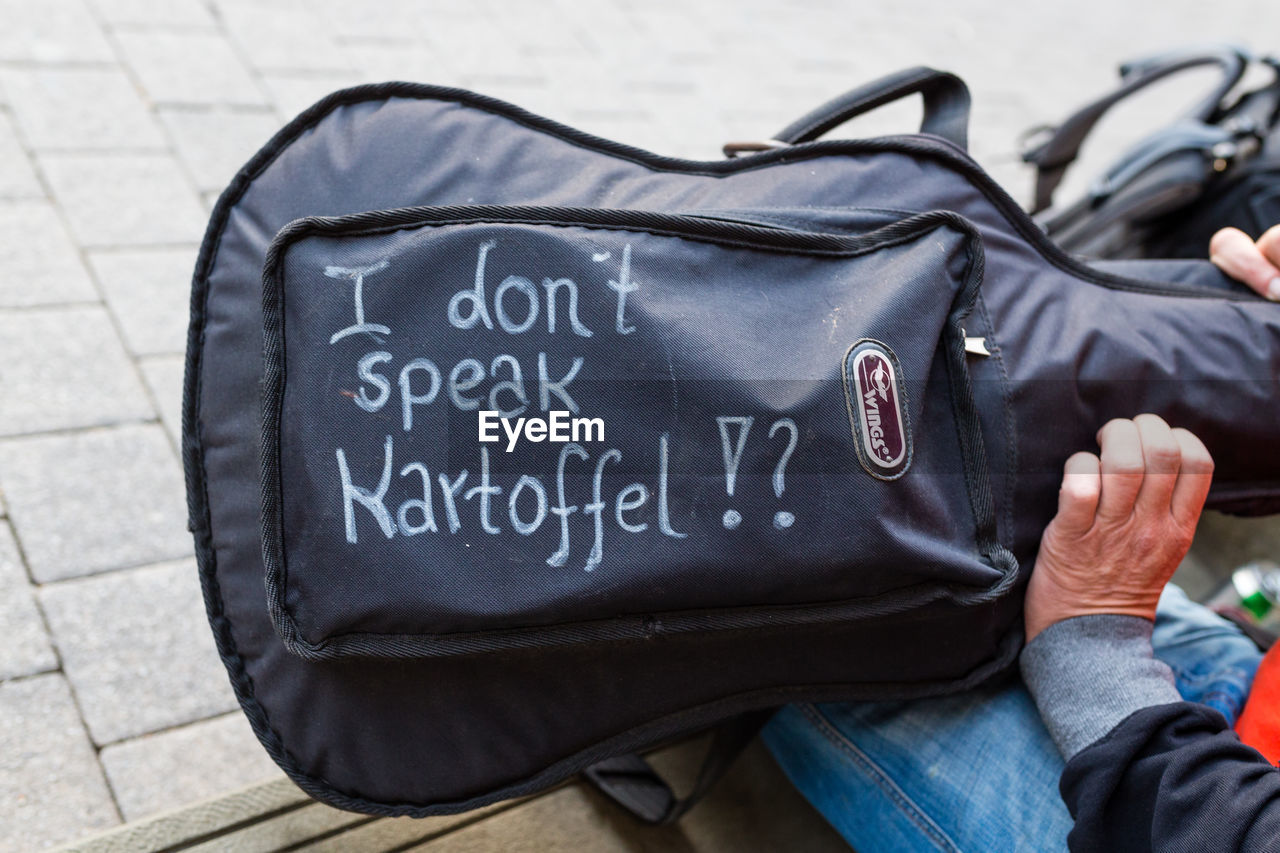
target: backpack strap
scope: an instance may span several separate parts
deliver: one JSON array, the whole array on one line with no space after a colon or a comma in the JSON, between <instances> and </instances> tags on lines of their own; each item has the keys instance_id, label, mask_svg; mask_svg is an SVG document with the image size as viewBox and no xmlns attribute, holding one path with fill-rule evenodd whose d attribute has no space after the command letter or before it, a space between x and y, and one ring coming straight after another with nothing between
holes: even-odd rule
<instances>
[{"instance_id":1,"label":"backpack strap","mask_svg":"<svg viewBox=\"0 0 1280 853\"><path fill-rule=\"evenodd\" d=\"M1223 117L1221 123L1229 129L1245 134L1251 134L1261 142L1276 132L1280 125L1280 57L1267 56L1261 58L1259 64L1270 73L1270 81L1242 95Z\"/></svg>"},{"instance_id":2,"label":"backpack strap","mask_svg":"<svg viewBox=\"0 0 1280 853\"><path fill-rule=\"evenodd\" d=\"M969 91L961 79L953 74L921 66L897 72L878 79L836 97L793 122L772 138L778 142L793 144L812 141L852 118L912 94L920 94L924 102L924 113L920 131L945 138L966 150L970 107Z\"/></svg>"},{"instance_id":3,"label":"backpack strap","mask_svg":"<svg viewBox=\"0 0 1280 853\"><path fill-rule=\"evenodd\" d=\"M1207 65L1218 65L1223 72L1218 84L1187 113L1186 118L1199 122L1209 122L1215 115L1222 100L1241 78L1249 61L1248 55L1238 48L1223 47L1207 50L1166 53L1127 63L1120 68L1122 83L1115 90L1083 107L1051 131L1048 138L1023 154L1023 160L1035 166L1037 170L1033 213L1041 212L1051 206L1054 193L1069 167L1076 159L1085 140L1096 124L1113 106L1155 82L1172 74Z\"/></svg>"},{"instance_id":4,"label":"backpack strap","mask_svg":"<svg viewBox=\"0 0 1280 853\"><path fill-rule=\"evenodd\" d=\"M724 774L774 713L775 708L741 714L716 728L693 787L684 798L677 797L671 787L644 758L636 754L623 755L597 762L583 771L584 778L641 822L652 825L666 825L674 822L690 810Z\"/></svg>"}]
</instances>

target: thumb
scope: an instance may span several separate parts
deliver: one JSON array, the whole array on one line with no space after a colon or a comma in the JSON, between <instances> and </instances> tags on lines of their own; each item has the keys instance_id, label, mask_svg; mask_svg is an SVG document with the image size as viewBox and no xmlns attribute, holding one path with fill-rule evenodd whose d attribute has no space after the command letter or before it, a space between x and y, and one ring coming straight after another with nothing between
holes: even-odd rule
<instances>
[{"instance_id":1,"label":"thumb","mask_svg":"<svg viewBox=\"0 0 1280 853\"><path fill-rule=\"evenodd\" d=\"M1086 452L1077 452L1065 462L1063 479L1059 494L1058 513L1053 522L1065 533L1082 534L1092 528L1098 505L1101 491L1100 462L1098 455Z\"/></svg>"}]
</instances>

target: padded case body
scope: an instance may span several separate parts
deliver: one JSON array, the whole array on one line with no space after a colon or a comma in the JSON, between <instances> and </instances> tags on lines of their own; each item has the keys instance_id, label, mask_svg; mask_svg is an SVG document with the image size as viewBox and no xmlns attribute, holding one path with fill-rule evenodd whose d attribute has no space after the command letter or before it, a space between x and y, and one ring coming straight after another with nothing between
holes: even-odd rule
<instances>
[{"instance_id":1,"label":"padded case body","mask_svg":"<svg viewBox=\"0 0 1280 853\"><path fill-rule=\"evenodd\" d=\"M271 756L309 793L336 806L384 815L452 813L545 788L599 760L642 749L751 711L794 701L885 699L958 691L1007 671L1020 647L1020 588L1056 499L1059 466L1109 418L1151 410L1202 435L1220 466L1210 505L1258 513L1275 508L1280 470L1272 433L1279 414L1280 311L1192 261L1087 266L1059 252L957 144L931 132L862 141L806 141L718 163L671 160L590 136L465 91L395 83L336 92L286 126L236 177L215 207L195 274L183 420L190 509L210 623L242 706ZM605 421L604 442L478 444L477 410L490 407L537 416L562 408ZM924 91L934 132L955 127L948 76L925 71L898 80L891 92ZM873 424L868 392L895 413ZM987 354L965 353L965 339L984 338Z\"/></svg>"}]
</instances>

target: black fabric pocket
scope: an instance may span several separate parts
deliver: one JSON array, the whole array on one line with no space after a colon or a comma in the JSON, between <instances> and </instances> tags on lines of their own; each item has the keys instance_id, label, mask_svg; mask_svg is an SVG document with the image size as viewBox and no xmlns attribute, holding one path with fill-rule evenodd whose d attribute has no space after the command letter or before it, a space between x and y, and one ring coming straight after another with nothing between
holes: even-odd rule
<instances>
[{"instance_id":1,"label":"black fabric pocket","mask_svg":"<svg viewBox=\"0 0 1280 853\"><path fill-rule=\"evenodd\" d=\"M1017 575L1014 557L997 543L986 457L965 361L962 321L977 299L983 272L981 244L971 226L953 213L924 213L856 237L687 215L605 210L476 206L405 209L294 222L276 237L264 269L263 541L268 598L277 630L292 652L314 660L350 654L405 657L462 654L525 646L642 638L658 634L876 618L942 599L976 603L1004 593Z\"/></svg>"}]
</instances>

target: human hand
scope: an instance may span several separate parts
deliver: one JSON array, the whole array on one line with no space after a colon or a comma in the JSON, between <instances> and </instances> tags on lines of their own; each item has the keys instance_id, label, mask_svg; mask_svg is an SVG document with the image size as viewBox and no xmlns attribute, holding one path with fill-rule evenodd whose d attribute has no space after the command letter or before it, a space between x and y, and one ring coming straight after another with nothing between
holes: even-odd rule
<instances>
[{"instance_id":1,"label":"human hand","mask_svg":"<svg viewBox=\"0 0 1280 853\"><path fill-rule=\"evenodd\" d=\"M1133 615L1153 620L1161 592L1189 548L1212 480L1213 462L1203 443L1186 429L1173 429L1155 414L1139 414L1135 419L1112 419L1097 433L1102 457L1086 452L1075 453L1065 464L1057 514L1045 530L1025 598L1026 642L1054 623L1077 616L1095 614Z\"/></svg>"},{"instance_id":2,"label":"human hand","mask_svg":"<svg viewBox=\"0 0 1280 853\"><path fill-rule=\"evenodd\" d=\"M1226 228L1216 232L1210 242L1210 260L1228 275L1244 283L1263 296L1273 301L1280 301L1280 224L1268 229L1256 242L1243 232L1234 228Z\"/></svg>"}]
</instances>

